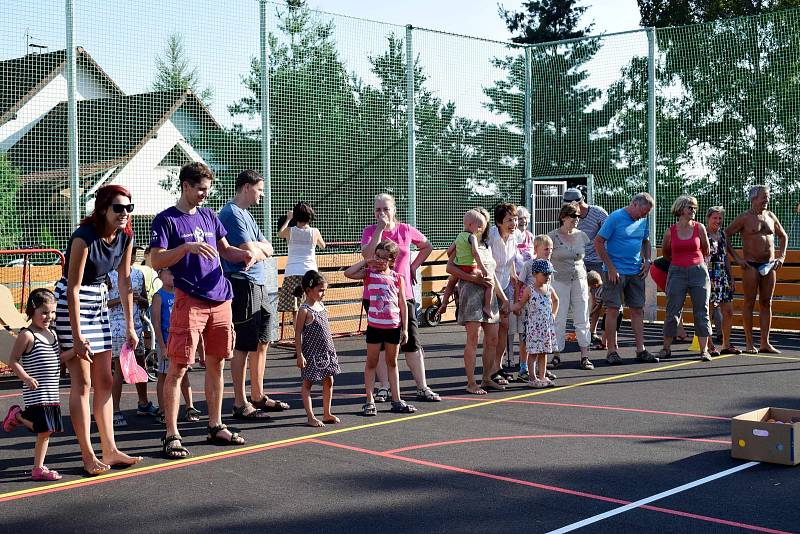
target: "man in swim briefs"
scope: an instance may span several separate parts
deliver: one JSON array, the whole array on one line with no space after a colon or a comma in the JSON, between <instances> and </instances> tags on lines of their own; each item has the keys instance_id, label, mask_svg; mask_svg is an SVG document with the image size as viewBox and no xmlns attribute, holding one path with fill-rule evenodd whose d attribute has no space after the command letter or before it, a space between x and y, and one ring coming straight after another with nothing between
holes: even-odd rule
<instances>
[{"instance_id":1,"label":"man in swim briefs","mask_svg":"<svg viewBox=\"0 0 800 534\"><path fill-rule=\"evenodd\" d=\"M776 271L783 265L787 248L787 234L775 214L767 209L769 201L769 189L763 185L750 187L749 196L751 208L737 217L724 231L728 238L727 247L729 254L742 269L742 276L744 299L743 322L746 344L745 353L755 354L759 352L777 354L781 352L774 348L769 341L772 314L771 303L776 281ZM760 348L756 351L753 339L753 313L756 297L758 293L760 332ZM739 257L731 244L731 237L737 233L741 235L743 257ZM775 256L775 236L780 240L780 252Z\"/></svg>"}]
</instances>

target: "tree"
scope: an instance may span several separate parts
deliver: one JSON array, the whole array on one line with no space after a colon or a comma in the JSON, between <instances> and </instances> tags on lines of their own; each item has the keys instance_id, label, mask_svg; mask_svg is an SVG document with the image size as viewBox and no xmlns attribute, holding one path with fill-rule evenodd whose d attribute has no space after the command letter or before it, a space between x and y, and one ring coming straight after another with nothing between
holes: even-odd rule
<instances>
[{"instance_id":1,"label":"tree","mask_svg":"<svg viewBox=\"0 0 800 534\"><path fill-rule=\"evenodd\" d=\"M16 209L16 198L19 187L19 180L17 171L8 160L4 154L0 154L0 249L16 248L20 246L19 240L21 235L21 231L18 217Z\"/></svg>"},{"instance_id":2,"label":"tree","mask_svg":"<svg viewBox=\"0 0 800 534\"><path fill-rule=\"evenodd\" d=\"M198 68L191 65L186 52L182 36L178 33L174 33L169 36L167 45L162 55L156 56L156 76L152 85L153 91L165 91L177 89L182 90L191 90L208 107L213 96L213 91L209 88L201 88Z\"/></svg>"}]
</instances>

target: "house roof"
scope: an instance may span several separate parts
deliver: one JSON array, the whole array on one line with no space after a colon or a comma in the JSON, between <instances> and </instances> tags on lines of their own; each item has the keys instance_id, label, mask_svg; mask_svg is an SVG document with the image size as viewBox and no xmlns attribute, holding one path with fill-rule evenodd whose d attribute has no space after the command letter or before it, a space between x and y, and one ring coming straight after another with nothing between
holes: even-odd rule
<instances>
[{"instance_id":1,"label":"house roof","mask_svg":"<svg viewBox=\"0 0 800 534\"><path fill-rule=\"evenodd\" d=\"M0 125L10 120L19 109L26 103L41 89L66 68L67 55L65 49L41 54L29 54L22 57L0 61ZM97 78L107 83L113 93L123 96L123 92L116 84L83 48L77 47L76 63L94 73Z\"/></svg>"},{"instance_id":2,"label":"house roof","mask_svg":"<svg viewBox=\"0 0 800 534\"><path fill-rule=\"evenodd\" d=\"M204 129L222 129L192 91L175 90L82 101L78 101L78 115L80 176L85 177L127 162L143 147L146 142L155 136L160 128L180 107L186 107L196 115ZM47 179L66 179L68 168L67 122L67 103L60 103L46 115L8 151L8 157L15 166L19 168L25 182Z\"/></svg>"}]
</instances>

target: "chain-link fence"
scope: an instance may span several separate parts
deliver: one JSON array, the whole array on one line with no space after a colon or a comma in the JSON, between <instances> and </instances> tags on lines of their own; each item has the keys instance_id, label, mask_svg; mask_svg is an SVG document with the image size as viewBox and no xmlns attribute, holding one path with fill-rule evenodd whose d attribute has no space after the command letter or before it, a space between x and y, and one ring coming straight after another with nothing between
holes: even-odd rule
<instances>
[{"instance_id":1,"label":"chain-link fence","mask_svg":"<svg viewBox=\"0 0 800 534\"><path fill-rule=\"evenodd\" d=\"M258 222L276 234L278 217L301 199L315 206L323 236L329 241L357 241L364 226L372 222L372 197L387 190L396 196L400 219L414 221L437 247L446 247L460 230L463 211L478 204L490 208L499 201L524 202L525 180L539 176L594 175L594 201L610 210L625 205L634 192L651 189L657 199L657 237L672 220L668 207L681 192L697 195L702 208L723 203L731 216L747 208L746 188L764 182L773 189L771 205L790 234L790 248L800 248L799 182L800 114L800 12L793 10L688 27L634 32L527 47L341 16L259 0L243 0L233 5L206 2L80 1L74 13L78 177L70 176L67 31L69 25L63 2L6 0L0 18L0 249L35 245L63 249L72 228L70 214L86 215L98 186L118 182L133 191L136 237L146 241L151 217L176 201L178 168L189 161L206 161L218 174L211 206L218 209L233 193L233 179L245 167L265 172L264 153L269 153L270 204L254 208ZM268 151L261 130L268 119L270 136ZM262 54L268 58L266 77L262 75Z\"/></svg>"}]
</instances>

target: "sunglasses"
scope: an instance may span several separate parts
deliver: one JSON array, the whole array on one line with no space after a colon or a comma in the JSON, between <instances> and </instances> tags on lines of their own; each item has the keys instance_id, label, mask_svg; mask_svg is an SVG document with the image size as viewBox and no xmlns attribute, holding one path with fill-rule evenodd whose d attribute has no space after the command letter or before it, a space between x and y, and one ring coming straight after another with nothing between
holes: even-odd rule
<instances>
[{"instance_id":1,"label":"sunglasses","mask_svg":"<svg viewBox=\"0 0 800 534\"><path fill-rule=\"evenodd\" d=\"M132 213L134 209L134 204L120 204L116 203L111 205L112 211L118 214L122 213L123 211L127 211L128 213Z\"/></svg>"},{"instance_id":2,"label":"sunglasses","mask_svg":"<svg viewBox=\"0 0 800 534\"><path fill-rule=\"evenodd\" d=\"M567 217L574 219L578 219L580 216L577 214L570 214L572 215L567 215Z\"/></svg>"}]
</instances>

